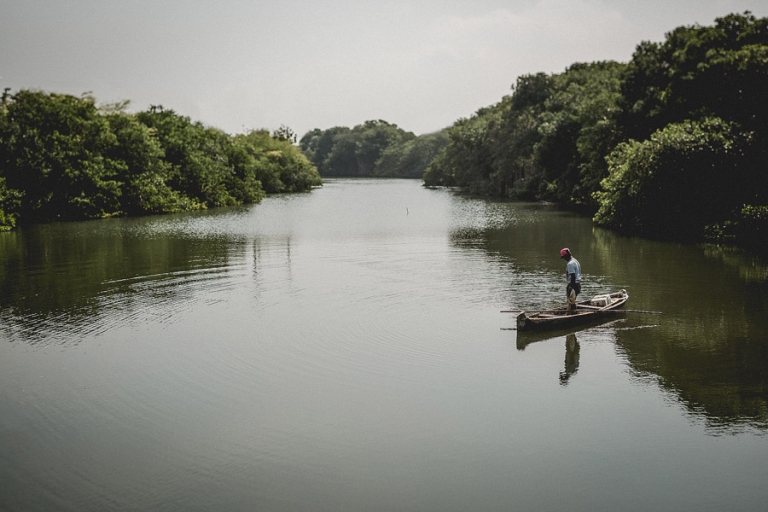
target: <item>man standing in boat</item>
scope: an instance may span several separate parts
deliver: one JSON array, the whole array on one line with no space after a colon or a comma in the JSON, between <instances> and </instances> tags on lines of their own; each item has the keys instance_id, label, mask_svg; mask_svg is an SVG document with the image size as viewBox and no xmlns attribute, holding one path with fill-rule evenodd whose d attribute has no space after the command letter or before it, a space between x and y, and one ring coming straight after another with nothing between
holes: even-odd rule
<instances>
[{"instance_id":1,"label":"man standing in boat","mask_svg":"<svg viewBox=\"0 0 768 512\"><path fill-rule=\"evenodd\" d=\"M566 261L566 266L567 286L566 290L567 298L567 314L574 314L576 307L576 298L581 290L580 282L581 280L581 270L579 262L574 258L568 248L563 248L560 252L561 258Z\"/></svg>"}]
</instances>

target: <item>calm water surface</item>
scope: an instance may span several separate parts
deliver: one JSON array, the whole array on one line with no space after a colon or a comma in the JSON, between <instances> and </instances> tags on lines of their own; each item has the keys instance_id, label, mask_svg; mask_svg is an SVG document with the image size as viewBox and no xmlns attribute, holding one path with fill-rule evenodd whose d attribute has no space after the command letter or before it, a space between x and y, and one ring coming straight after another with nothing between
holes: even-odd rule
<instances>
[{"instance_id":1,"label":"calm water surface","mask_svg":"<svg viewBox=\"0 0 768 512\"><path fill-rule=\"evenodd\" d=\"M0 510L106 511L110 510L421 511L569 510L574 511L764 511L768 496L768 267L764 262L733 252L624 238L592 227L590 221L545 206L473 198L403 180L336 180L308 194L270 198L256 206L185 215L40 226L0 236ZM557 252L568 245L582 264L585 296L625 288L631 296L628 308L663 311L662 315L629 313L606 324L537 338L516 335L513 316L499 311L539 308L562 302L564 265Z\"/></svg>"}]
</instances>

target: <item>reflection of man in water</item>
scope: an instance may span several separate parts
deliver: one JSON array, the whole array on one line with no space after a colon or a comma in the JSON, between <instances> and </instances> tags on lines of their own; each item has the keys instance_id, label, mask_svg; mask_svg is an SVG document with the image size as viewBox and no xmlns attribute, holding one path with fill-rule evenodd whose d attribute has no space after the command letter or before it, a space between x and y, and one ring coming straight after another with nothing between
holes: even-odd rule
<instances>
[{"instance_id":1,"label":"reflection of man in water","mask_svg":"<svg viewBox=\"0 0 768 512\"><path fill-rule=\"evenodd\" d=\"M566 336L566 343L565 368L563 372L560 372L560 377L559 375L561 385L567 385L569 378L578 371L580 346L576 338L575 334L571 333Z\"/></svg>"}]
</instances>

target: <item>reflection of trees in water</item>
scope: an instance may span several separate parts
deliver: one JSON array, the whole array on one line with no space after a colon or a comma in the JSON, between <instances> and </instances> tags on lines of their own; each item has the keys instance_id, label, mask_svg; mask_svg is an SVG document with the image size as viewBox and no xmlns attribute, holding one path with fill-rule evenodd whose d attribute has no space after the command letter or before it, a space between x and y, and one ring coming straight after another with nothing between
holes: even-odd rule
<instances>
[{"instance_id":1,"label":"reflection of trees in water","mask_svg":"<svg viewBox=\"0 0 768 512\"><path fill-rule=\"evenodd\" d=\"M157 321L169 318L195 299L195 292L204 288L209 292L225 284L226 274L232 271L233 259L241 259L246 247L221 237L187 238L180 236L139 236L107 230L99 234L96 222L41 226L0 236L0 257L3 271L0 275L0 313L4 330L15 338L36 344L53 342L76 343L83 335L98 333L126 321L150 317Z\"/></svg>"},{"instance_id":2,"label":"reflection of trees in water","mask_svg":"<svg viewBox=\"0 0 768 512\"><path fill-rule=\"evenodd\" d=\"M693 418L703 419L714 433L732 431L744 426L761 429L768 429L768 370L765 365L768 349L765 342L754 343L746 339L731 338L715 345L711 350L704 349L702 344L698 346L683 343L680 339L666 336L662 326L651 333L636 331L618 332L618 343L638 378L647 379L649 375L661 388L671 393L689 412Z\"/></svg>"},{"instance_id":3,"label":"reflection of trees in water","mask_svg":"<svg viewBox=\"0 0 768 512\"><path fill-rule=\"evenodd\" d=\"M585 272L584 296L609 288L626 288L631 296L629 308L664 311L652 320L660 325L653 329L631 329L648 323L648 316L628 314L628 330L619 332L619 341L632 368L638 373L656 375L661 386L675 395L695 417L705 417L708 423L719 428L747 424L768 430L768 265L759 259L734 250L665 243L621 236L611 231L593 227L589 219L559 212L555 209L508 202L506 207L523 213L506 224L490 223L486 226L473 226L454 232L452 242L458 247L482 248L490 256L506 266L511 284L508 300L510 309L541 309L561 298L561 261L549 254L563 246L571 245ZM518 334L518 348L522 349L535 338ZM567 369L562 375L570 379Z\"/></svg>"},{"instance_id":4,"label":"reflection of trees in water","mask_svg":"<svg viewBox=\"0 0 768 512\"><path fill-rule=\"evenodd\" d=\"M600 249L594 252L603 259L601 264L609 274L628 284L633 308L662 310L658 328L651 330L629 330L619 333L619 342L633 368L640 374L655 375L661 387L673 393L694 417L704 417L708 424L719 430L746 425L762 429L768 429L768 268L756 259L735 251L663 243L619 236L612 232L596 229L594 239ZM638 323L643 321L642 317L629 315L631 320Z\"/></svg>"},{"instance_id":5,"label":"reflection of trees in water","mask_svg":"<svg viewBox=\"0 0 768 512\"><path fill-rule=\"evenodd\" d=\"M451 238L456 247L481 248L506 267L511 283L508 300L509 309L541 309L561 297L560 261L549 254L563 245L573 245L585 273L584 296L612 287L628 289L631 309L663 311L663 315L653 318L654 329L630 329L648 323L648 316L628 315L628 330L620 332L620 343L632 368L640 374L655 375L661 386L675 395L695 417L705 417L709 424L719 429L746 424L768 430L768 265L758 258L734 250L665 243L621 236L611 231L593 227L588 219L544 208L531 212L526 205L510 203L509 208L520 208L532 214L509 224L458 230ZM523 348L531 340L518 335L518 348Z\"/></svg>"},{"instance_id":6,"label":"reflection of trees in water","mask_svg":"<svg viewBox=\"0 0 768 512\"><path fill-rule=\"evenodd\" d=\"M759 256L750 254L740 250L732 248L711 245L704 248L704 255L713 260L714 263L721 264L737 270L742 280L746 282L763 283L768 282L768 262Z\"/></svg>"}]
</instances>

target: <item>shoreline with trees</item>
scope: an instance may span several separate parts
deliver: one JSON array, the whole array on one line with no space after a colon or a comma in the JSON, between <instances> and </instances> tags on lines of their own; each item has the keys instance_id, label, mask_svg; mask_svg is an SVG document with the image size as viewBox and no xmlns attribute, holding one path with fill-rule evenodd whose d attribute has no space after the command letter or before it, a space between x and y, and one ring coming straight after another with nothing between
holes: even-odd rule
<instances>
[{"instance_id":1,"label":"shoreline with trees","mask_svg":"<svg viewBox=\"0 0 768 512\"><path fill-rule=\"evenodd\" d=\"M596 224L626 234L678 242L734 245L757 252L768 245L768 21L746 12L717 18L713 26L681 26L666 34L664 42L640 42L628 64L610 61L571 64L563 73L537 73L518 77L509 95L438 132L417 136L383 120L369 120L358 126L310 130L300 140L285 126L271 134L264 129L233 136L157 106L135 114L126 114L127 103L99 108L89 94L81 97L35 91L4 92L0 106L0 230L28 223L166 213L258 202L267 194L305 191L322 184L322 176L419 178L429 187L458 187L477 194L556 203L591 217Z\"/></svg>"},{"instance_id":2,"label":"shoreline with trees","mask_svg":"<svg viewBox=\"0 0 768 512\"><path fill-rule=\"evenodd\" d=\"M541 73L519 77L511 94L494 105L478 110L471 118L458 120L448 131L449 143L425 171L424 181L427 186L457 186L479 194L555 202L591 216L596 224L627 234L679 242L735 245L758 252L768 245L768 18L757 19L748 12L717 18L713 26L682 26L668 33L663 43L640 42L629 63L603 62L574 64L558 75Z\"/></svg>"},{"instance_id":3,"label":"shoreline with trees","mask_svg":"<svg viewBox=\"0 0 768 512\"><path fill-rule=\"evenodd\" d=\"M316 169L294 144L295 136L285 126L271 134L264 129L232 136L157 105L136 114L126 114L127 102L99 108L91 95L76 96L23 89L12 95L6 88L0 103L0 230L8 230L18 225L60 221L95 219L115 216L161 214L259 202L267 194L306 191L323 183Z\"/></svg>"}]
</instances>

